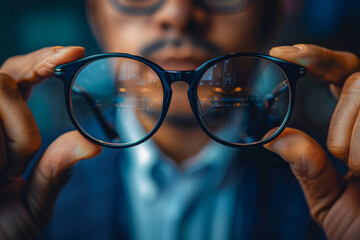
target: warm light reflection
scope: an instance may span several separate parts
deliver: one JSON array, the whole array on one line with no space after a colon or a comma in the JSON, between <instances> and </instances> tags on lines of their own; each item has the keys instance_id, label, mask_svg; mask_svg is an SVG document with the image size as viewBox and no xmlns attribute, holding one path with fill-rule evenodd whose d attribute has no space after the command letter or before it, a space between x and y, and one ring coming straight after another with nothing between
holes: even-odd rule
<instances>
[{"instance_id":1,"label":"warm light reflection","mask_svg":"<svg viewBox=\"0 0 360 240\"><path fill-rule=\"evenodd\" d=\"M236 87L234 90L234 92L239 92L243 90L241 87Z\"/></svg>"},{"instance_id":2,"label":"warm light reflection","mask_svg":"<svg viewBox=\"0 0 360 240\"><path fill-rule=\"evenodd\" d=\"M220 93L224 92L225 91L221 88L215 88L214 91Z\"/></svg>"}]
</instances>

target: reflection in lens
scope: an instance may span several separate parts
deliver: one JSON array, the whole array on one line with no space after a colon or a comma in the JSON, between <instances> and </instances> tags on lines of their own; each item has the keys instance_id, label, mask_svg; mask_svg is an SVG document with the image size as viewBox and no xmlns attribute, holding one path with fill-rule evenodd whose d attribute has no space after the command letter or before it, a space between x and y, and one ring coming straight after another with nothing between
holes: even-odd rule
<instances>
[{"instance_id":1,"label":"reflection in lens","mask_svg":"<svg viewBox=\"0 0 360 240\"><path fill-rule=\"evenodd\" d=\"M118 145L126 144L136 142L141 140L149 134L155 127L161 115L163 99L163 90L161 82L157 74L150 67L143 63L129 58L112 57L108 57L91 62L83 67L76 76L71 89L71 102L74 116L79 125L87 134L96 139L103 142Z\"/></svg>"},{"instance_id":2,"label":"reflection in lens","mask_svg":"<svg viewBox=\"0 0 360 240\"><path fill-rule=\"evenodd\" d=\"M236 57L219 62L208 69L203 75L199 83L197 91L198 96L200 116L205 127L216 137L224 141L241 144L250 143L261 141L266 133L273 128L278 128L284 121L289 110L290 94L290 90L287 78L283 72L277 65L270 61L262 58L252 57Z\"/></svg>"}]
</instances>

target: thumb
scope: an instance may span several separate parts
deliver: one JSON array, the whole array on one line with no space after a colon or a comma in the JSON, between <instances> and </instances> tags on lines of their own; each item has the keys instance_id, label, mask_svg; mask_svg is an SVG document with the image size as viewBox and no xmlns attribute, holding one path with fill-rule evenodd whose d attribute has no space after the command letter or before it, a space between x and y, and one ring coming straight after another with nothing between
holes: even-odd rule
<instances>
[{"instance_id":1,"label":"thumb","mask_svg":"<svg viewBox=\"0 0 360 240\"><path fill-rule=\"evenodd\" d=\"M336 171L325 152L317 142L309 136L299 130L287 128L280 136L273 141L265 145L265 148L281 156L283 159L289 163L304 192L307 201L310 208L311 213L313 217L318 223L322 224L331 207L343 190L344 185L343 178Z\"/></svg>"},{"instance_id":2,"label":"thumb","mask_svg":"<svg viewBox=\"0 0 360 240\"><path fill-rule=\"evenodd\" d=\"M71 167L73 166L81 160L94 157L101 152L101 147L90 142L81 136L76 130L62 135L51 144L37 164L30 178L27 190L25 195L29 210L40 227L42 227L48 223L52 217L52 213L57 197L61 190L65 185L71 174Z\"/></svg>"}]
</instances>

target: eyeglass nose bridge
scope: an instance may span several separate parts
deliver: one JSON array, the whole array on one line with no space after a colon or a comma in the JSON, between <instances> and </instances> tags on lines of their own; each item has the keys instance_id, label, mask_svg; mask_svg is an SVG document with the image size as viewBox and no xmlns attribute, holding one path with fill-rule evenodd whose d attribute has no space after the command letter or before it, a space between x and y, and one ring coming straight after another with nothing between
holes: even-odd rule
<instances>
[{"instance_id":1,"label":"eyeglass nose bridge","mask_svg":"<svg viewBox=\"0 0 360 240\"><path fill-rule=\"evenodd\" d=\"M190 84L194 78L195 74L195 71L193 70L189 70L191 71L165 71L165 77L169 85L170 85L175 82L181 81Z\"/></svg>"}]
</instances>

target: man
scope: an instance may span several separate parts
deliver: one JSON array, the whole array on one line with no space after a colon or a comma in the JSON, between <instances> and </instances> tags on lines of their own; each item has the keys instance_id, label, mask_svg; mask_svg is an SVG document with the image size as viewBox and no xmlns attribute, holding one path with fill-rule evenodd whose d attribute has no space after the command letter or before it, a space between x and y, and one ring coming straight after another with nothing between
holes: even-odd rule
<instances>
[{"instance_id":1,"label":"man","mask_svg":"<svg viewBox=\"0 0 360 240\"><path fill-rule=\"evenodd\" d=\"M102 160L89 160L74 168L74 175L60 197L53 221L42 235L45 239L110 239L114 238L153 239L246 239L250 238L301 239L314 235L313 228L293 183L282 183L282 176L287 177L286 167L273 168L277 176L269 176L271 168L259 168L263 163L271 165L270 159L256 160L256 156L243 151L230 149L210 142L208 138L198 127L184 128L176 119L192 122L191 107L185 102L187 85L172 84L173 96L167 119L152 141L126 151L106 152L101 156ZM134 5L133 1L119 0L100 1L89 0L89 19L103 50L143 55L166 69L178 70L195 69L202 63L222 53L249 51L258 51L263 45L264 35L275 23L266 26L274 17L264 13L273 13L278 9L275 1L237 1L230 7L222 1L194 1L188 0L140 1ZM69 178L70 168L83 159L91 158L100 153L101 149L83 138L76 132L66 133L54 142L46 151L35 168L28 182L24 183L20 178L29 162L39 148L41 140L36 124L25 102L33 85L53 75L54 67L84 57L84 49L80 47L54 47L40 50L31 54L12 58L5 62L0 69L1 163L0 233L2 239L30 239L36 237L51 219L56 198ZM357 178L360 174L358 101L360 78L358 72L360 65L358 58L350 53L332 51L317 46L300 44L293 46L276 47L269 51L271 55L306 66L309 75L331 84L331 89L339 100L332 118L328 139L328 147L331 153L348 164L350 171L345 179L337 173L322 148L306 134L294 129L287 128L282 135L264 147L280 156L289 163L304 192L312 216L330 239L357 239L360 235L360 186ZM161 39L165 39L165 45L155 51L144 51ZM286 189L288 199L282 200L281 189Z\"/></svg>"}]
</instances>

